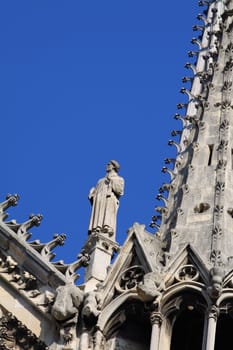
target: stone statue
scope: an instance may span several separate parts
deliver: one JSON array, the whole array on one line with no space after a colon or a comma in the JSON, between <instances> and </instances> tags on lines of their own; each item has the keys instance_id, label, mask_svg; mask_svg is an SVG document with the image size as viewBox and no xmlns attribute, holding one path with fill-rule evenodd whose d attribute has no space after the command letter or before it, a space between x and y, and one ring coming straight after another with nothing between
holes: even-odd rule
<instances>
[{"instance_id":1,"label":"stone statue","mask_svg":"<svg viewBox=\"0 0 233 350\"><path fill-rule=\"evenodd\" d=\"M110 160L106 167L106 176L98 181L96 187L91 189L88 197L92 205L92 210L90 222L89 227L89 233L99 232L106 233L110 236L114 235L116 231L116 218L119 205L119 197L123 195L124 187L124 179L118 175L118 173L120 166L118 162L114 160Z\"/></svg>"}]
</instances>

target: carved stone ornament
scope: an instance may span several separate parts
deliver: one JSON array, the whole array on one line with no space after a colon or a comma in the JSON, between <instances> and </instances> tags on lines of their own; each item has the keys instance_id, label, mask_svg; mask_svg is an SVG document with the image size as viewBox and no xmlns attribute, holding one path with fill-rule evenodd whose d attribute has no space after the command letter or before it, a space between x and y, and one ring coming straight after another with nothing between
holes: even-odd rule
<instances>
[{"instance_id":1,"label":"carved stone ornament","mask_svg":"<svg viewBox=\"0 0 233 350\"><path fill-rule=\"evenodd\" d=\"M224 119L220 125L220 131L224 132L229 129L229 121L226 119Z\"/></svg>"},{"instance_id":2,"label":"carved stone ornament","mask_svg":"<svg viewBox=\"0 0 233 350\"><path fill-rule=\"evenodd\" d=\"M56 291L56 295L54 304L53 305L51 311L51 313L57 321L61 322L65 322L68 320L73 319L77 320L79 311L80 304L82 303L83 299L83 292L76 286L72 284L67 284L63 286L59 286Z\"/></svg>"},{"instance_id":3,"label":"carved stone ornament","mask_svg":"<svg viewBox=\"0 0 233 350\"><path fill-rule=\"evenodd\" d=\"M73 282L80 277L76 272L79 267L83 266L87 266L90 258L87 254L81 252L77 260L69 264L65 264L61 261L55 262L50 261L55 257L54 248L60 245L60 246L64 244L66 238L66 234L55 234L52 240L46 243L43 243L38 240L32 241L28 241L32 234L28 230L35 226L39 226L43 217L40 213L36 215L32 214L29 217L29 219L22 223L18 223L16 220L6 221L5 220L9 215L5 212L9 207L17 205L19 198L18 194L12 195L8 194L4 202L0 202L0 222L2 221L10 230L14 232L14 238L16 234L19 239L25 242L28 247L25 254L30 254L31 249L34 250L41 255L42 259L47 261L51 263L56 269L64 275L69 282ZM6 262L4 258L4 267L7 273L11 273L13 269L17 270L16 262L12 262L9 257L8 267ZM31 293L32 297L34 297L38 294L38 290L36 290ZM14 281L15 283L19 276L15 276ZM31 285L31 281L30 282L26 285ZM20 279L17 280L20 282ZM1 259L0 264L1 266Z\"/></svg>"},{"instance_id":4,"label":"carved stone ornament","mask_svg":"<svg viewBox=\"0 0 233 350\"><path fill-rule=\"evenodd\" d=\"M222 290L222 286L224 274L223 268L216 266L210 270L210 285L207 290L208 290L209 295L214 299L217 299L220 295Z\"/></svg>"},{"instance_id":5,"label":"carved stone ornament","mask_svg":"<svg viewBox=\"0 0 233 350\"><path fill-rule=\"evenodd\" d=\"M232 53L233 53L233 45L231 41L227 46L225 50L225 51L227 54Z\"/></svg>"},{"instance_id":6,"label":"carved stone ornament","mask_svg":"<svg viewBox=\"0 0 233 350\"><path fill-rule=\"evenodd\" d=\"M11 256L6 256L1 255L0 258L0 272L4 277L2 278L5 278L15 286L18 290L26 292L29 298L33 298L38 295L40 294L38 283L36 277L27 271L26 271L20 266L18 264Z\"/></svg>"},{"instance_id":7,"label":"carved stone ornament","mask_svg":"<svg viewBox=\"0 0 233 350\"><path fill-rule=\"evenodd\" d=\"M214 212L216 217L220 217L223 213L223 209L224 209L223 205L219 205L217 204L214 208Z\"/></svg>"},{"instance_id":8,"label":"carved stone ornament","mask_svg":"<svg viewBox=\"0 0 233 350\"><path fill-rule=\"evenodd\" d=\"M25 326L19 321L10 313L0 310L0 349L3 350L27 349L40 350L46 350L49 348L43 342L39 340L35 334L34 334Z\"/></svg>"},{"instance_id":9,"label":"carved stone ornament","mask_svg":"<svg viewBox=\"0 0 233 350\"><path fill-rule=\"evenodd\" d=\"M208 319L212 318L216 321L220 313L220 311L218 307L214 305L212 305L209 310L208 318L210 318Z\"/></svg>"},{"instance_id":10,"label":"carved stone ornament","mask_svg":"<svg viewBox=\"0 0 233 350\"><path fill-rule=\"evenodd\" d=\"M136 265L124 270L116 284L116 288L120 293L130 290L136 290L137 285L143 280L143 276L145 273L144 268L141 266Z\"/></svg>"},{"instance_id":11,"label":"carved stone ornament","mask_svg":"<svg viewBox=\"0 0 233 350\"><path fill-rule=\"evenodd\" d=\"M221 140L219 144L217 149L219 152L223 152L226 151L228 145L228 141L226 140Z\"/></svg>"},{"instance_id":12,"label":"carved stone ornament","mask_svg":"<svg viewBox=\"0 0 233 350\"><path fill-rule=\"evenodd\" d=\"M70 283L63 286L59 286L56 291L55 301L51 309L51 313L58 323L59 328L60 332L60 336L65 345L72 341L74 337L75 327L78 321L79 312L79 308L83 300L83 292L76 286Z\"/></svg>"},{"instance_id":13,"label":"carved stone ornament","mask_svg":"<svg viewBox=\"0 0 233 350\"><path fill-rule=\"evenodd\" d=\"M165 285L163 281L163 278L159 272L155 271L154 272L150 272L144 275L143 277L143 281L138 284L137 288L137 292L144 302L148 302L152 301L162 294L160 293L165 289Z\"/></svg>"},{"instance_id":14,"label":"carved stone ornament","mask_svg":"<svg viewBox=\"0 0 233 350\"><path fill-rule=\"evenodd\" d=\"M99 292L95 291L91 291L85 295L84 302L83 301L82 316L84 321L86 325L94 325L100 312L100 297Z\"/></svg>"},{"instance_id":15,"label":"carved stone ornament","mask_svg":"<svg viewBox=\"0 0 233 350\"><path fill-rule=\"evenodd\" d=\"M216 194L219 195L224 192L225 188L225 183L223 182L218 181L216 185Z\"/></svg>"},{"instance_id":16,"label":"carved stone ornament","mask_svg":"<svg viewBox=\"0 0 233 350\"><path fill-rule=\"evenodd\" d=\"M154 311L153 310L150 316L150 320L152 325L157 324L159 326L161 326L161 324L163 320L163 316L160 312Z\"/></svg>"},{"instance_id":17,"label":"carved stone ornament","mask_svg":"<svg viewBox=\"0 0 233 350\"><path fill-rule=\"evenodd\" d=\"M231 217L232 219L233 217L233 208L229 208L228 207L227 212Z\"/></svg>"},{"instance_id":18,"label":"carved stone ornament","mask_svg":"<svg viewBox=\"0 0 233 350\"><path fill-rule=\"evenodd\" d=\"M221 102L218 102L213 106L217 107L221 107L222 110L225 111L233 108L233 107L230 100L225 100Z\"/></svg>"},{"instance_id":19,"label":"carved stone ornament","mask_svg":"<svg viewBox=\"0 0 233 350\"><path fill-rule=\"evenodd\" d=\"M39 226L43 217L41 214L36 214L38 215L31 214L28 220L22 223L18 223L14 220L7 222L6 223L7 226L17 234L17 236L26 241L30 238L32 234L28 231L31 228L35 226Z\"/></svg>"},{"instance_id":20,"label":"carved stone ornament","mask_svg":"<svg viewBox=\"0 0 233 350\"><path fill-rule=\"evenodd\" d=\"M225 170L226 169L227 161L225 159L221 159L218 161L217 168L219 170Z\"/></svg>"},{"instance_id":21,"label":"carved stone ornament","mask_svg":"<svg viewBox=\"0 0 233 350\"><path fill-rule=\"evenodd\" d=\"M225 81L222 88L223 91L231 91L232 87L232 82L230 81Z\"/></svg>"},{"instance_id":22,"label":"carved stone ornament","mask_svg":"<svg viewBox=\"0 0 233 350\"><path fill-rule=\"evenodd\" d=\"M199 277L199 274L197 270L194 266L189 264L190 265L185 265L181 267L178 271L175 276L176 280L180 281L178 282L189 281L197 281Z\"/></svg>"},{"instance_id":23,"label":"carved stone ornament","mask_svg":"<svg viewBox=\"0 0 233 350\"><path fill-rule=\"evenodd\" d=\"M223 264L222 261L222 255L221 250L215 249L211 252L210 259L210 261L215 264L219 266L221 266Z\"/></svg>"},{"instance_id":24,"label":"carved stone ornament","mask_svg":"<svg viewBox=\"0 0 233 350\"><path fill-rule=\"evenodd\" d=\"M225 64L224 71L224 72L231 71L232 71L233 65L233 61L231 57L230 58Z\"/></svg>"},{"instance_id":25,"label":"carved stone ornament","mask_svg":"<svg viewBox=\"0 0 233 350\"><path fill-rule=\"evenodd\" d=\"M8 208L12 206L16 206L18 202L19 198L18 194L13 194L15 195L8 194L5 201L0 203L0 221L4 221L8 216L8 213L5 212Z\"/></svg>"}]
</instances>

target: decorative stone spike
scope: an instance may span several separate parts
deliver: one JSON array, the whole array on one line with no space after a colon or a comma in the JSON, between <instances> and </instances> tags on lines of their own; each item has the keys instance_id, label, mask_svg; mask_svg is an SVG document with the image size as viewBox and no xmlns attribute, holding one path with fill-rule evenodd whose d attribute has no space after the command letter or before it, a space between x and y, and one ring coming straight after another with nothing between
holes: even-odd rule
<instances>
[{"instance_id":1,"label":"decorative stone spike","mask_svg":"<svg viewBox=\"0 0 233 350\"><path fill-rule=\"evenodd\" d=\"M185 108L186 109L188 105L187 103L178 103L177 105L177 109L184 109Z\"/></svg>"},{"instance_id":2,"label":"decorative stone spike","mask_svg":"<svg viewBox=\"0 0 233 350\"><path fill-rule=\"evenodd\" d=\"M205 26L197 25L195 25L192 27L193 31L198 31L199 30L203 32L205 28Z\"/></svg>"},{"instance_id":3,"label":"decorative stone spike","mask_svg":"<svg viewBox=\"0 0 233 350\"><path fill-rule=\"evenodd\" d=\"M164 160L165 164L171 164L171 163L175 164L176 160L175 158L165 158Z\"/></svg>"},{"instance_id":4,"label":"decorative stone spike","mask_svg":"<svg viewBox=\"0 0 233 350\"><path fill-rule=\"evenodd\" d=\"M158 194L156 197L157 200L162 200L163 201L165 206L167 206L168 202L166 197L165 199L164 195L163 197L162 194Z\"/></svg>"},{"instance_id":5,"label":"decorative stone spike","mask_svg":"<svg viewBox=\"0 0 233 350\"><path fill-rule=\"evenodd\" d=\"M51 241L46 243L42 243L38 240L31 242L29 242L30 246L41 254L46 260L50 261L57 255L51 250L53 249L57 246L63 246L66 239L66 235L64 234L55 234L53 237L55 238Z\"/></svg>"},{"instance_id":6,"label":"decorative stone spike","mask_svg":"<svg viewBox=\"0 0 233 350\"><path fill-rule=\"evenodd\" d=\"M208 24L208 19L202 14L198 14L197 17L198 20L202 20L204 23L206 27L209 23Z\"/></svg>"},{"instance_id":7,"label":"decorative stone spike","mask_svg":"<svg viewBox=\"0 0 233 350\"><path fill-rule=\"evenodd\" d=\"M211 2L212 1L200 0L198 3L199 6L204 6L204 5L208 7Z\"/></svg>"},{"instance_id":8,"label":"decorative stone spike","mask_svg":"<svg viewBox=\"0 0 233 350\"><path fill-rule=\"evenodd\" d=\"M194 101L198 98L192 94L191 91L183 87L180 89L180 91L182 94L186 94L188 96L189 102L193 100Z\"/></svg>"},{"instance_id":9,"label":"decorative stone spike","mask_svg":"<svg viewBox=\"0 0 233 350\"><path fill-rule=\"evenodd\" d=\"M27 231L31 228L35 226L39 226L43 217L41 214L37 214L37 215L32 214L29 216L29 220L21 224L18 223L14 220L11 221L6 223L7 226L12 230L21 238L26 241L31 237L31 233Z\"/></svg>"},{"instance_id":10,"label":"decorative stone spike","mask_svg":"<svg viewBox=\"0 0 233 350\"><path fill-rule=\"evenodd\" d=\"M195 77L196 73L197 75L197 70L195 65L194 65L189 62L187 62L184 67L188 69L191 69Z\"/></svg>"},{"instance_id":11,"label":"decorative stone spike","mask_svg":"<svg viewBox=\"0 0 233 350\"><path fill-rule=\"evenodd\" d=\"M182 131L180 130L172 130L171 135L172 136L174 137L178 135L180 136L182 133Z\"/></svg>"},{"instance_id":12,"label":"decorative stone spike","mask_svg":"<svg viewBox=\"0 0 233 350\"><path fill-rule=\"evenodd\" d=\"M177 143L173 140L169 140L168 143L169 147L170 146L174 145L176 148L178 153L180 153L182 149L181 148L180 144Z\"/></svg>"},{"instance_id":13,"label":"decorative stone spike","mask_svg":"<svg viewBox=\"0 0 233 350\"><path fill-rule=\"evenodd\" d=\"M162 217L161 215L154 215L153 217L152 215L152 220L150 224L151 229L152 228L155 228L159 230L160 226L160 224L158 224L158 221L160 221L161 223Z\"/></svg>"},{"instance_id":14,"label":"decorative stone spike","mask_svg":"<svg viewBox=\"0 0 233 350\"><path fill-rule=\"evenodd\" d=\"M83 251L78 255L77 260L70 264L64 264L64 262L62 261L60 261L52 263L60 272L64 274L68 282L74 282L81 276L76 273L76 272L79 268L88 266L90 259L90 255Z\"/></svg>"},{"instance_id":15,"label":"decorative stone spike","mask_svg":"<svg viewBox=\"0 0 233 350\"><path fill-rule=\"evenodd\" d=\"M181 79L183 83L191 82L192 83L194 78L193 77L189 77L185 76Z\"/></svg>"},{"instance_id":16,"label":"decorative stone spike","mask_svg":"<svg viewBox=\"0 0 233 350\"><path fill-rule=\"evenodd\" d=\"M168 192L169 192L171 188L171 184L165 183L160 187L159 191L160 193L164 193L165 191Z\"/></svg>"},{"instance_id":17,"label":"decorative stone spike","mask_svg":"<svg viewBox=\"0 0 233 350\"><path fill-rule=\"evenodd\" d=\"M16 206L18 202L19 198L19 196L18 194L14 194L14 195L9 194L6 196L6 200L4 202L0 203L0 221L1 221L5 220L8 216L8 214L4 211L6 210L10 207L12 206Z\"/></svg>"},{"instance_id":18,"label":"decorative stone spike","mask_svg":"<svg viewBox=\"0 0 233 350\"><path fill-rule=\"evenodd\" d=\"M163 167L161 171L164 173L168 173L169 174L171 178L171 182L175 179L176 175L173 170L170 169L166 167Z\"/></svg>"}]
</instances>

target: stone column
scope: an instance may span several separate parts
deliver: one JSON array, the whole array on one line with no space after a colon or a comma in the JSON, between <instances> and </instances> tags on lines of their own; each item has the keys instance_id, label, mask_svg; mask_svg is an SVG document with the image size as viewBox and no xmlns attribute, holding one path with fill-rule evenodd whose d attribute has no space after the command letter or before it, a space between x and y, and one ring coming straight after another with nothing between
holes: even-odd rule
<instances>
[{"instance_id":1,"label":"stone column","mask_svg":"<svg viewBox=\"0 0 233 350\"><path fill-rule=\"evenodd\" d=\"M95 334L94 339L94 350L100 350L104 348L102 347L104 338L103 333L98 329Z\"/></svg>"},{"instance_id":2,"label":"stone column","mask_svg":"<svg viewBox=\"0 0 233 350\"><path fill-rule=\"evenodd\" d=\"M206 341L206 347L203 349L208 350L214 350L215 340L216 329L218 314L219 316L219 309L215 306L213 305L210 309L207 316L207 322Z\"/></svg>"},{"instance_id":3,"label":"stone column","mask_svg":"<svg viewBox=\"0 0 233 350\"><path fill-rule=\"evenodd\" d=\"M83 248L84 251L90 255L90 261L85 271L85 292L91 291L95 289L97 284L105 280L108 270L109 265L110 267L111 260L115 252L119 250L119 245L115 242L105 235L101 233L91 233Z\"/></svg>"},{"instance_id":4,"label":"stone column","mask_svg":"<svg viewBox=\"0 0 233 350\"><path fill-rule=\"evenodd\" d=\"M162 317L161 313L153 311L150 317L152 326L151 339L150 346L150 350L159 350L160 331L161 329Z\"/></svg>"},{"instance_id":5,"label":"stone column","mask_svg":"<svg viewBox=\"0 0 233 350\"><path fill-rule=\"evenodd\" d=\"M83 333L81 335L79 344L79 348L78 348L79 350L88 349L89 345L89 337L88 332L86 328L84 328Z\"/></svg>"}]
</instances>

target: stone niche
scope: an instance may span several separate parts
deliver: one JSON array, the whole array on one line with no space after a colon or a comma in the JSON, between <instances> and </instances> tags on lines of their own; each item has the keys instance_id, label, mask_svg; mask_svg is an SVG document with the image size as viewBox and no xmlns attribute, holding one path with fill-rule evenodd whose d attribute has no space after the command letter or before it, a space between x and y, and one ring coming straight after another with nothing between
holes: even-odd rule
<instances>
[{"instance_id":1,"label":"stone niche","mask_svg":"<svg viewBox=\"0 0 233 350\"><path fill-rule=\"evenodd\" d=\"M117 322L117 317L115 317L116 323L111 327L115 331L108 337L105 348L107 350L150 350L150 343L151 327L148 314L141 303L137 302L129 304L122 308L125 310L125 315L124 322L120 324L119 318ZM119 324L119 326L116 325Z\"/></svg>"}]
</instances>

